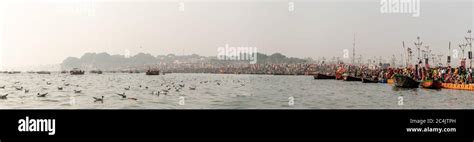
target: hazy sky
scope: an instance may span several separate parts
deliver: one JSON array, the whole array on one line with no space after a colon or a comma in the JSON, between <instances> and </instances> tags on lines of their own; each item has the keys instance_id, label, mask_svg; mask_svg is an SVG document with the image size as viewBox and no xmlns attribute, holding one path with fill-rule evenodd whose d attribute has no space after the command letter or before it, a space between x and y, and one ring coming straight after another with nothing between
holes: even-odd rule
<instances>
[{"instance_id":1,"label":"hazy sky","mask_svg":"<svg viewBox=\"0 0 474 142\"><path fill-rule=\"evenodd\" d=\"M402 41L411 47L418 36L437 53L447 54L448 42L452 40L452 49L459 49L458 44L463 41L467 31L473 27L473 0L420 0L420 17L414 17L410 14L381 13L381 0L206 0L202 1L198 0L136 1L91 0L59 1L24 1L12 0L0 2L0 60L3 68L46 64L57 64L69 56L79 57L87 52L107 52L113 54L124 54L127 49L133 54L140 52L147 52L154 55L163 54L190 54L194 53L207 56L216 56L218 47L225 45L255 47L261 52L268 54L279 52L292 57L320 57L343 56L343 49L352 50L353 36L356 32L356 54L362 54L366 58L380 56L387 59L394 54L399 58L402 51ZM293 5L294 11L288 10Z\"/></svg>"}]
</instances>

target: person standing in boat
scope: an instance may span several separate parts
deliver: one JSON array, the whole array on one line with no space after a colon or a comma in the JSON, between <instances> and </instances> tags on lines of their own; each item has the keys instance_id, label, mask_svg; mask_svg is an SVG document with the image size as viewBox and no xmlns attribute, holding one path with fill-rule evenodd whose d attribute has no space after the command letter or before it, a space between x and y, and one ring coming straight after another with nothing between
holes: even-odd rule
<instances>
[{"instance_id":1,"label":"person standing in boat","mask_svg":"<svg viewBox=\"0 0 474 142\"><path fill-rule=\"evenodd\" d=\"M439 80L441 75L440 76L439 69L437 66L433 71L433 74L432 75L434 80Z\"/></svg>"},{"instance_id":2,"label":"person standing in boat","mask_svg":"<svg viewBox=\"0 0 474 142\"><path fill-rule=\"evenodd\" d=\"M427 72L426 68L421 68L421 80L427 80L427 74L426 76Z\"/></svg>"},{"instance_id":3,"label":"person standing in boat","mask_svg":"<svg viewBox=\"0 0 474 142\"><path fill-rule=\"evenodd\" d=\"M414 74L415 72L414 77L417 81L419 78L419 73L418 64L416 64L415 67L415 71Z\"/></svg>"},{"instance_id":4,"label":"person standing in boat","mask_svg":"<svg viewBox=\"0 0 474 142\"><path fill-rule=\"evenodd\" d=\"M452 66L448 66L447 71L446 78L446 82L449 83L453 83L452 79L453 75L453 71L455 71L450 67Z\"/></svg>"},{"instance_id":5,"label":"person standing in boat","mask_svg":"<svg viewBox=\"0 0 474 142\"><path fill-rule=\"evenodd\" d=\"M469 68L467 73L468 77L468 84L474 83L472 81L473 76L472 78L472 68Z\"/></svg>"}]
</instances>

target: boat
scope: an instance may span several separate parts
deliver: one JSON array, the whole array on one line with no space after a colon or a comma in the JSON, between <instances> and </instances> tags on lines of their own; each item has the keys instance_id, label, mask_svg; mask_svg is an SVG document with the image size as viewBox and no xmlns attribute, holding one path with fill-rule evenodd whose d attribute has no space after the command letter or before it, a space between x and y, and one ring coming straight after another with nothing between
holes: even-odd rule
<instances>
[{"instance_id":1,"label":"boat","mask_svg":"<svg viewBox=\"0 0 474 142\"><path fill-rule=\"evenodd\" d=\"M442 83L439 81L435 81L429 80L427 81L423 81L421 84L421 85L423 88L434 89L441 89L442 87Z\"/></svg>"},{"instance_id":2,"label":"boat","mask_svg":"<svg viewBox=\"0 0 474 142\"><path fill-rule=\"evenodd\" d=\"M318 73L314 75L314 79L334 79L337 77L333 76L327 75L319 73Z\"/></svg>"},{"instance_id":3,"label":"boat","mask_svg":"<svg viewBox=\"0 0 474 142\"><path fill-rule=\"evenodd\" d=\"M61 71L61 74L66 74L67 72L68 71L65 70Z\"/></svg>"},{"instance_id":4,"label":"boat","mask_svg":"<svg viewBox=\"0 0 474 142\"><path fill-rule=\"evenodd\" d=\"M467 90L474 91L474 84L463 84L447 83L442 83L441 86L442 88L449 89L463 90Z\"/></svg>"},{"instance_id":5,"label":"boat","mask_svg":"<svg viewBox=\"0 0 474 142\"><path fill-rule=\"evenodd\" d=\"M18 74L22 72L20 71L10 71L6 73L10 74Z\"/></svg>"},{"instance_id":6,"label":"boat","mask_svg":"<svg viewBox=\"0 0 474 142\"><path fill-rule=\"evenodd\" d=\"M336 72L335 75L335 79L338 80L343 80L343 74L339 72Z\"/></svg>"},{"instance_id":7,"label":"boat","mask_svg":"<svg viewBox=\"0 0 474 142\"><path fill-rule=\"evenodd\" d=\"M342 77L344 81L362 81L362 79L357 77L351 76L346 73L347 74L343 74Z\"/></svg>"},{"instance_id":8,"label":"boat","mask_svg":"<svg viewBox=\"0 0 474 142\"><path fill-rule=\"evenodd\" d=\"M276 72L271 75L287 75L287 74L279 72Z\"/></svg>"},{"instance_id":9,"label":"boat","mask_svg":"<svg viewBox=\"0 0 474 142\"><path fill-rule=\"evenodd\" d=\"M378 83L379 81L375 79L362 78L362 83Z\"/></svg>"},{"instance_id":10,"label":"boat","mask_svg":"<svg viewBox=\"0 0 474 142\"><path fill-rule=\"evenodd\" d=\"M104 73L100 70L91 70L90 73L100 74Z\"/></svg>"},{"instance_id":11,"label":"boat","mask_svg":"<svg viewBox=\"0 0 474 142\"><path fill-rule=\"evenodd\" d=\"M394 84L394 79L387 79L387 84Z\"/></svg>"},{"instance_id":12,"label":"boat","mask_svg":"<svg viewBox=\"0 0 474 142\"><path fill-rule=\"evenodd\" d=\"M51 72L47 71L39 71L35 73L39 74L51 74Z\"/></svg>"},{"instance_id":13,"label":"boat","mask_svg":"<svg viewBox=\"0 0 474 142\"><path fill-rule=\"evenodd\" d=\"M131 74L136 73L140 73L140 71L138 70L130 70L127 72Z\"/></svg>"},{"instance_id":14,"label":"boat","mask_svg":"<svg viewBox=\"0 0 474 142\"><path fill-rule=\"evenodd\" d=\"M343 79L345 81L362 81L362 79L357 77L346 75L348 76L344 76Z\"/></svg>"},{"instance_id":15,"label":"boat","mask_svg":"<svg viewBox=\"0 0 474 142\"><path fill-rule=\"evenodd\" d=\"M77 68L75 68L69 72L71 73L69 74L74 75L84 75L85 71L81 70Z\"/></svg>"},{"instance_id":16,"label":"boat","mask_svg":"<svg viewBox=\"0 0 474 142\"><path fill-rule=\"evenodd\" d=\"M377 81L379 82L377 83L387 83L388 79L381 79Z\"/></svg>"},{"instance_id":17,"label":"boat","mask_svg":"<svg viewBox=\"0 0 474 142\"><path fill-rule=\"evenodd\" d=\"M149 70L151 69L147 70L146 75L160 75L160 71L158 70Z\"/></svg>"},{"instance_id":18,"label":"boat","mask_svg":"<svg viewBox=\"0 0 474 142\"><path fill-rule=\"evenodd\" d=\"M420 84L420 82L416 81L413 79L407 76L403 75L395 75L394 79L394 83L396 87L407 88L418 88Z\"/></svg>"},{"instance_id":19,"label":"boat","mask_svg":"<svg viewBox=\"0 0 474 142\"><path fill-rule=\"evenodd\" d=\"M303 74L306 75L314 76L318 74L317 72L308 72L310 71L306 72Z\"/></svg>"}]
</instances>

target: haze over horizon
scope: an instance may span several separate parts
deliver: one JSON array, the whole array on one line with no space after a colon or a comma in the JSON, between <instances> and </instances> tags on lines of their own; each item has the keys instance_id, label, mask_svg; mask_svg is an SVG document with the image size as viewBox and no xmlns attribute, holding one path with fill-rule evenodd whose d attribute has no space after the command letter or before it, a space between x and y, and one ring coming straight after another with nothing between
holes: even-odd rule
<instances>
[{"instance_id":1,"label":"haze over horizon","mask_svg":"<svg viewBox=\"0 0 474 142\"><path fill-rule=\"evenodd\" d=\"M344 48L352 52L353 37L356 33L356 55L363 55L365 59L380 56L386 60L393 55L400 59L402 51L402 41L414 50L416 59L416 50L413 44L417 36L437 54L448 54L448 41L452 42L451 49L459 49L457 45L463 41L468 29L473 29L473 0L444 1L440 0L420 0L420 17L414 17L410 14L390 13L381 13L381 0L359 0L355 1L339 0L332 1L328 0L294 0L292 4L285 0L237 1L231 0L221 1L201 0L181 1L176 0L156 1L138 1L89 0L55 1L50 0L36 1L20 1L8 0L0 2L0 69L42 65L52 65L61 63L66 57L79 57L88 52L106 52L110 54L123 54L127 51L134 55L140 52L156 55L177 54L196 54L206 56L218 56L217 48L227 45L234 46L256 47L259 52L267 54L280 53L290 57L307 58L329 57L336 56L342 58ZM293 5L294 11L288 9Z\"/></svg>"}]
</instances>

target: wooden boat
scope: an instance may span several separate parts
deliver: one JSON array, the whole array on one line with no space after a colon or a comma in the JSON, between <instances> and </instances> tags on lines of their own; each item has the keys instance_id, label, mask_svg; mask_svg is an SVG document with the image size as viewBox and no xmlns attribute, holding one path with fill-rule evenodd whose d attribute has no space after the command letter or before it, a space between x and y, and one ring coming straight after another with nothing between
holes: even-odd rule
<instances>
[{"instance_id":1,"label":"wooden boat","mask_svg":"<svg viewBox=\"0 0 474 142\"><path fill-rule=\"evenodd\" d=\"M463 90L467 90L474 91L474 84L462 84L446 83L442 83L441 86L442 88L449 89Z\"/></svg>"},{"instance_id":2,"label":"wooden boat","mask_svg":"<svg viewBox=\"0 0 474 142\"><path fill-rule=\"evenodd\" d=\"M336 72L335 75L336 80L343 80L344 78L342 74L338 72Z\"/></svg>"},{"instance_id":3,"label":"wooden boat","mask_svg":"<svg viewBox=\"0 0 474 142\"><path fill-rule=\"evenodd\" d=\"M378 83L379 81L374 79L362 78L362 83Z\"/></svg>"},{"instance_id":4,"label":"wooden boat","mask_svg":"<svg viewBox=\"0 0 474 142\"><path fill-rule=\"evenodd\" d=\"M10 71L6 73L10 74L18 74L22 72L20 71Z\"/></svg>"},{"instance_id":5,"label":"wooden boat","mask_svg":"<svg viewBox=\"0 0 474 142\"><path fill-rule=\"evenodd\" d=\"M362 79L357 77L350 76L348 75L349 76L344 76L343 79L345 81L362 81Z\"/></svg>"},{"instance_id":6,"label":"wooden boat","mask_svg":"<svg viewBox=\"0 0 474 142\"><path fill-rule=\"evenodd\" d=\"M158 70L148 70L146 73L146 75L160 75L160 71Z\"/></svg>"},{"instance_id":7,"label":"wooden boat","mask_svg":"<svg viewBox=\"0 0 474 142\"><path fill-rule=\"evenodd\" d=\"M278 73L274 73L271 75L285 75L287 74L276 72Z\"/></svg>"},{"instance_id":8,"label":"wooden boat","mask_svg":"<svg viewBox=\"0 0 474 142\"><path fill-rule=\"evenodd\" d=\"M394 83L396 87L407 88L418 88L420 84L420 82L416 81L413 79L407 76L401 75L396 75L395 74Z\"/></svg>"},{"instance_id":9,"label":"wooden boat","mask_svg":"<svg viewBox=\"0 0 474 142\"><path fill-rule=\"evenodd\" d=\"M71 73L69 74L74 75L84 75L85 71L81 70L77 68L75 68L69 72Z\"/></svg>"},{"instance_id":10,"label":"wooden boat","mask_svg":"<svg viewBox=\"0 0 474 142\"><path fill-rule=\"evenodd\" d=\"M304 75L310 75L314 76L318 74L317 72L305 72Z\"/></svg>"},{"instance_id":11,"label":"wooden boat","mask_svg":"<svg viewBox=\"0 0 474 142\"><path fill-rule=\"evenodd\" d=\"M438 81L433 81L429 80L431 81L423 81L421 84L421 85L423 88L434 89L441 89L442 87L442 83Z\"/></svg>"},{"instance_id":12,"label":"wooden boat","mask_svg":"<svg viewBox=\"0 0 474 142\"><path fill-rule=\"evenodd\" d=\"M39 71L35 73L39 74L51 74L51 72L47 71Z\"/></svg>"},{"instance_id":13,"label":"wooden boat","mask_svg":"<svg viewBox=\"0 0 474 142\"><path fill-rule=\"evenodd\" d=\"M387 84L394 84L394 79L387 79Z\"/></svg>"},{"instance_id":14,"label":"wooden boat","mask_svg":"<svg viewBox=\"0 0 474 142\"><path fill-rule=\"evenodd\" d=\"M327 75L319 73L318 73L314 75L314 79L334 79L337 77L333 76Z\"/></svg>"},{"instance_id":15,"label":"wooden boat","mask_svg":"<svg viewBox=\"0 0 474 142\"><path fill-rule=\"evenodd\" d=\"M94 70L90 71L90 73L100 74L104 73L100 70Z\"/></svg>"},{"instance_id":16,"label":"wooden boat","mask_svg":"<svg viewBox=\"0 0 474 142\"><path fill-rule=\"evenodd\" d=\"M132 74L135 73L140 73L140 71L138 70L131 70L129 71L127 72Z\"/></svg>"}]
</instances>

